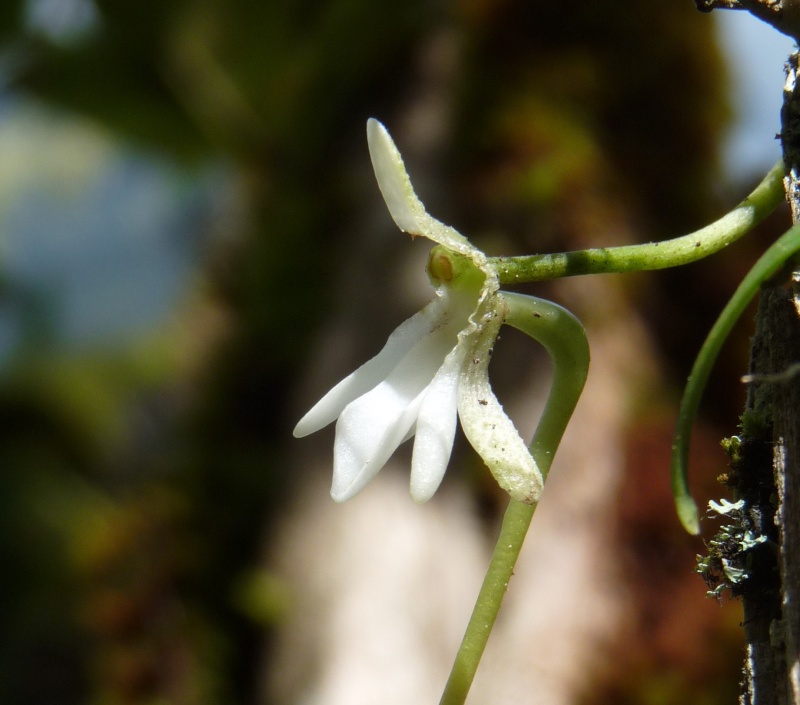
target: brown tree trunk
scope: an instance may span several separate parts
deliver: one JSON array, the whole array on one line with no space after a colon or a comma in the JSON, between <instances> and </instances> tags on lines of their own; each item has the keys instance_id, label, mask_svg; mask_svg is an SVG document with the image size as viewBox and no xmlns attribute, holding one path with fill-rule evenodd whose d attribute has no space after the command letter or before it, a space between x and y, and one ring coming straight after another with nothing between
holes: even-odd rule
<instances>
[{"instance_id":1,"label":"brown tree trunk","mask_svg":"<svg viewBox=\"0 0 800 705\"><path fill-rule=\"evenodd\" d=\"M800 701L800 665L797 658L800 641L800 467L800 375L796 371L800 356L800 293L798 289L800 271L796 270L791 276L787 273L763 289L751 352L751 371L754 376L743 421L742 453L733 474L740 497L745 500L744 529L752 531L754 537L768 536L769 542L748 553L748 578L742 590L747 651L740 702L744 705L797 705ZM800 92L795 84L799 58L796 53L789 59L785 98L782 113L782 138L787 177L785 183L794 223L800 222Z\"/></svg>"}]
</instances>

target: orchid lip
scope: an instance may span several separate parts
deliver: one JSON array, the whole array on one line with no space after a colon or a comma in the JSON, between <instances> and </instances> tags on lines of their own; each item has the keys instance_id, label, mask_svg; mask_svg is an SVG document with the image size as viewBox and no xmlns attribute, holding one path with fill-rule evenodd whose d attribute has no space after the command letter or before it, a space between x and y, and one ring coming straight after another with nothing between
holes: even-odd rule
<instances>
[{"instance_id":1,"label":"orchid lip","mask_svg":"<svg viewBox=\"0 0 800 705\"><path fill-rule=\"evenodd\" d=\"M382 382L347 406L342 412L337 423L334 457L334 475L333 490L334 498L351 496L380 470L417 421L418 412L442 363L456 346L458 327L451 321L443 324L417 343L402 359Z\"/></svg>"},{"instance_id":2,"label":"orchid lip","mask_svg":"<svg viewBox=\"0 0 800 705\"><path fill-rule=\"evenodd\" d=\"M303 437L323 428L337 419L347 405L373 388L391 372L404 355L440 324L442 317L446 314L447 300L443 297L437 297L419 312L395 329L380 352L336 385L299 421L294 430L293 435L298 438Z\"/></svg>"}]
</instances>

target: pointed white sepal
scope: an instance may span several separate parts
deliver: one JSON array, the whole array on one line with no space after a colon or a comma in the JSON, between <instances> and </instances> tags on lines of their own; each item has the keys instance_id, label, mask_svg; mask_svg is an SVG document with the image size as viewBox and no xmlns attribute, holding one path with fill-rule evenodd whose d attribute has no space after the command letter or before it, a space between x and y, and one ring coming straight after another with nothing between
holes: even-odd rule
<instances>
[{"instance_id":1,"label":"pointed white sepal","mask_svg":"<svg viewBox=\"0 0 800 705\"><path fill-rule=\"evenodd\" d=\"M506 314L507 306L501 296L495 296L472 317L477 319L477 330L470 334L471 345L469 354L462 367L462 374L459 389L458 411L463 431L473 447L489 468L499 485L514 499L527 504L535 504L541 495L544 481L540 470L514 425L493 392L489 383L488 368L492 349Z\"/></svg>"},{"instance_id":2,"label":"pointed white sepal","mask_svg":"<svg viewBox=\"0 0 800 705\"><path fill-rule=\"evenodd\" d=\"M303 437L319 430L336 420L347 405L373 388L386 378L408 352L426 336L441 324L442 319L446 316L449 302L447 297L438 296L420 311L397 327L392 333L379 353L337 384L303 416L294 429L293 435L298 438Z\"/></svg>"},{"instance_id":3,"label":"pointed white sepal","mask_svg":"<svg viewBox=\"0 0 800 705\"><path fill-rule=\"evenodd\" d=\"M415 424L426 395L443 362L456 346L462 322L444 315L437 325L412 348L407 352L383 381L347 405L338 417L334 449L334 476L331 494L336 501L344 501L362 489L384 465Z\"/></svg>"},{"instance_id":4,"label":"pointed white sepal","mask_svg":"<svg viewBox=\"0 0 800 705\"><path fill-rule=\"evenodd\" d=\"M420 503L428 501L437 490L444 476L451 455L457 422L458 387L460 379L460 372L465 352L462 347L457 346L447 356L428 387L418 413L411 467L410 490L413 501Z\"/></svg>"},{"instance_id":5,"label":"pointed white sepal","mask_svg":"<svg viewBox=\"0 0 800 705\"><path fill-rule=\"evenodd\" d=\"M486 264L486 256L455 229L442 223L428 214L424 206L414 190L400 153L385 126L373 117L367 121L367 136L370 155L378 185L393 219L401 230L415 236L423 236L452 250L468 256L481 268Z\"/></svg>"}]
</instances>

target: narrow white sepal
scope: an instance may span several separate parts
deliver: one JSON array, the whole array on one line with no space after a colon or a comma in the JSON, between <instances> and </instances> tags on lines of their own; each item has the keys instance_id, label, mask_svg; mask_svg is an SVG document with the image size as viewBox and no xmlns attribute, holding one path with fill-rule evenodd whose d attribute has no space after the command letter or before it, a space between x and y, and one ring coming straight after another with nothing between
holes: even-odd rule
<instances>
[{"instance_id":1,"label":"narrow white sepal","mask_svg":"<svg viewBox=\"0 0 800 705\"><path fill-rule=\"evenodd\" d=\"M429 215L413 188L401 155L385 126L373 117L367 121L367 136L370 155L376 179L389 211L394 221L401 230L415 236L423 236L454 251L467 255L480 267L485 263L487 257L455 229L442 223Z\"/></svg>"},{"instance_id":2,"label":"narrow white sepal","mask_svg":"<svg viewBox=\"0 0 800 705\"><path fill-rule=\"evenodd\" d=\"M420 311L397 327L390 336L379 353L338 383L301 418L292 434L298 438L308 435L333 422L342 412L347 405L373 388L386 378L408 352L441 323L447 312L448 300L446 296L438 296Z\"/></svg>"},{"instance_id":3,"label":"narrow white sepal","mask_svg":"<svg viewBox=\"0 0 800 705\"><path fill-rule=\"evenodd\" d=\"M372 165L379 187L393 220L402 231L414 235L424 235L423 222L426 211L413 189L402 158L394 142L383 124L374 118L370 118L367 123L367 139Z\"/></svg>"},{"instance_id":4,"label":"narrow white sepal","mask_svg":"<svg viewBox=\"0 0 800 705\"><path fill-rule=\"evenodd\" d=\"M416 432L411 464L410 489L411 497L415 502L422 503L428 501L437 490L444 476L451 455L457 422L458 387L464 354L464 348L460 346L453 349L445 359L428 388L419 410L416 425Z\"/></svg>"},{"instance_id":5,"label":"narrow white sepal","mask_svg":"<svg viewBox=\"0 0 800 705\"><path fill-rule=\"evenodd\" d=\"M475 315L478 329L470 335L471 348L462 366L461 379L459 386L458 412L464 432L473 447L484 461L500 486L514 499L527 504L537 503L543 488L543 478L540 470L514 425L505 412L491 389L488 376L488 366L491 356L491 349L506 315L507 306L502 297L494 295Z\"/></svg>"},{"instance_id":6,"label":"narrow white sepal","mask_svg":"<svg viewBox=\"0 0 800 705\"><path fill-rule=\"evenodd\" d=\"M334 448L334 463L331 495L335 502L344 502L359 493L381 470L414 424L419 401L413 400L407 403L380 406L380 400L392 394L382 384L371 392L372 398L361 404L367 397L363 397L347 407L337 421Z\"/></svg>"},{"instance_id":7,"label":"narrow white sepal","mask_svg":"<svg viewBox=\"0 0 800 705\"><path fill-rule=\"evenodd\" d=\"M457 340L458 322L448 321L420 340L403 358L385 380L346 406L337 421L334 448L334 470L331 494L336 501L343 501L355 495L377 474L398 446L407 436L415 422L426 391L449 352L455 348Z\"/></svg>"}]
</instances>

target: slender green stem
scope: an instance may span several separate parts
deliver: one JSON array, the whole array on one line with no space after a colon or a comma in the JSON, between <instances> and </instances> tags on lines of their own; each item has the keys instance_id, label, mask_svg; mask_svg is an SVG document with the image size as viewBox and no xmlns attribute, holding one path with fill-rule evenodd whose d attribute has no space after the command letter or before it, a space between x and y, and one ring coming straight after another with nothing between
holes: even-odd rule
<instances>
[{"instance_id":1,"label":"slender green stem","mask_svg":"<svg viewBox=\"0 0 800 705\"><path fill-rule=\"evenodd\" d=\"M493 552L491 560L463 639L455 660L439 705L462 705L465 701L490 634L495 622L521 548L536 507L511 499L503 519L499 537Z\"/></svg>"},{"instance_id":2,"label":"slender green stem","mask_svg":"<svg viewBox=\"0 0 800 705\"><path fill-rule=\"evenodd\" d=\"M784 173L782 162L778 162L749 196L734 209L715 222L690 234L660 242L604 248L598 248L561 253L513 257L490 258L490 262L498 269L501 285L538 281L584 274L615 273L661 269L691 263L716 252L740 238L760 222L784 200L782 180Z\"/></svg>"},{"instance_id":3,"label":"slender green stem","mask_svg":"<svg viewBox=\"0 0 800 705\"><path fill-rule=\"evenodd\" d=\"M735 324L764 281L775 275L793 255L800 251L800 224L791 228L768 248L745 277L711 329L696 359L688 379L680 407L671 460L672 488L678 514L682 524L690 534L699 534L698 508L692 497L688 486L687 469L689 445L692 426L709 376L721 348Z\"/></svg>"},{"instance_id":4,"label":"slender green stem","mask_svg":"<svg viewBox=\"0 0 800 705\"><path fill-rule=\"evenodd\" d=\"M502 292L510 308L506 322L534 338L546 348L553 361L553 381L546 405L530 446L531 453L544 477L548 473L555 453L584 386L589 367L589 347L583 327L573 315L558 305L534 297ZM440 705L460 705L464 703L504 597L536 506L510 500L488 570L442 697Z\"/></svg>"}]
</instances>

